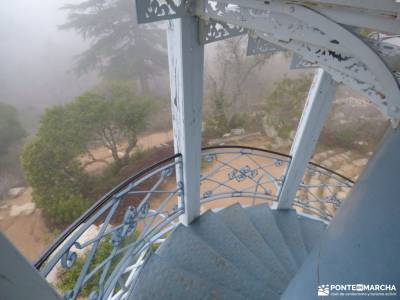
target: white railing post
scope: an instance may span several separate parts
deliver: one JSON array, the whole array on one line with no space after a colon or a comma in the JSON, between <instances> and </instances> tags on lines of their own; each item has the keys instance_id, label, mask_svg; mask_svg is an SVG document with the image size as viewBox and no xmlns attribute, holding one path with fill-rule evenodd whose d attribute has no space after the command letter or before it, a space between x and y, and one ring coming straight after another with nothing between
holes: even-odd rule
<instances>
[{"instance_id":1,"label":"white railing post","mask_svg":"<svg viewBox=\"0 0 400 300\"><path fill-rule=\"evenodd\" d=\"M317 142L326 119L330 110L335 95L337 84L328 73L319 68L316 73L307 98L306 102L290 152L292 158L288 167L283 185L280 191L278 199L278 209L289 209L292 205L308 164L314 151Z\"/></svg>"},{"instance_id":2,"label":"white railing post","mask_svg":"<svg viewBox=\"0 0 400 300\"><path fill-rule=\"evenodd\" d=\"M185 207L185 212L181 217L181 222L186 225L190 224L200 213L200 179L201 157L201 136L202 114L203 71L204 55L204 46L199 43L198 34L198 18L187 14L183 17L178 19L170 20L167 33L168 39L168 48L172 111L175 153L182 153L182 165L177 171L177 178L178 184L183 184L183 193L179 202Z\"/></svg>"}]
</instances>

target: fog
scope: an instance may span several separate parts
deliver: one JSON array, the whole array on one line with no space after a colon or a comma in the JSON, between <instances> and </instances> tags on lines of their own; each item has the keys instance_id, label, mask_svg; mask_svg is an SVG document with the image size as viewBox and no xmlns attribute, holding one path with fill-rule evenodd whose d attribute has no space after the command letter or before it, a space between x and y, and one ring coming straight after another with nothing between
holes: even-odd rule
<instances>
[{"instance_id":1,"label":"fog","mask_svg":"<svg viewBox=\"0 0 400 300\"><path fill-rule=\"evenodd\" d=\"M85 42L73 32L58 30L58 26L64 23L66 18L66 12L60 9L67 0L14 0L0 6L0 38L1 42L0 53L0 101L14 105L18 110L27 128L32 127L43 109L51 104L57 104L62 103L76 96L96 82L96 76L92 74L78 79L71 71L75 56L86 48ZM73 3L79 1L71 0L66 3Z\"/></svg>"},{"instance_id":2,"label":"fog","mask_svg":"<svg viewBox=\"0 0 400 300\"><path fill-rule=\"evenodd\" d=\"M83 2L79 0L14 0L0 7L0 38L1 42L0 53L0 102L10 103L17 108L25 128L29 130L34 128L41 114L46 107L56 104L60 104L70 100L89 89L98 82L95 72L81 77L76 76L72 71L74 60L89 45L73 31L58 30L58 26L66 21L67 12L59 8L66 4ZM287 65L282 66L282 61L276 61L268 66L275 69L274 76L269 75L268 77L281 77L287 70ZM164 78L157 78L158 85L163 87L157 91L162 90L163 98L167 98L168 92L168 84ZM207 47L208 57L212 57L213 47ZM207 60L211 65L208 70L213 68L211 60ZM274 78L269 78L269 81L274 81Z\"/></svg>"}]
</instances>

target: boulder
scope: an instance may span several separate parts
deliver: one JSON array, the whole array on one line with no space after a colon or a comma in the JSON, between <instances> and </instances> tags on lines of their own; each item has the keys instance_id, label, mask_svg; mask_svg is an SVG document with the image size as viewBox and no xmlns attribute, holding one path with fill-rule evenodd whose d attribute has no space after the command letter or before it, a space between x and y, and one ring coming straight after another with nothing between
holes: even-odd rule
<instances>
[{"instance_id":1,"label":"boulder","mask_svg":"<svg viewBox=\"0 0 400 300\"><path fill-rule=\"evenodd\" d=\"M14 198L18 197L18 196L22 195L26 188L24 187L13 187L15 188L11 188L8 192L8 196Z\"/></svg>"},{"instance_id":2,"label":"boulder","mask_svg":"<svg viewBox=\"0 0 400 300\"><path fill-rule=\"evenodd\" d=\"M27 215L31 214L35 211L36 207L35 203L31 202L26 203L21 205L15 205L11 206L11 207L9 215L12 217L18 216L21 215Z\"/></svg>"}]
</instances>

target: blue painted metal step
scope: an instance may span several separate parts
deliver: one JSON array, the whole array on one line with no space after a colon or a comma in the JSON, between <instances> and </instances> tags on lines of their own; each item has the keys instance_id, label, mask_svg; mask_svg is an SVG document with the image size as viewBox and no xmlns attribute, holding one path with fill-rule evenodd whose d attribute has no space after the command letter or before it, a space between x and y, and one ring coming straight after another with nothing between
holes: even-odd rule
<instances>
[{"instance_id":1,"label":"blue painted metal step","mask_svg":"<svg viewBox=\"0 0 400 300\"><path fill-rule=\"evenodd\" d=\"M260 205L244 208L237 204L224 209L216 213L209 211L203 214L189 226L179 225L170 235L155 253L151 255L141 270L136 284L130 299L167 299L231 299L278 300L285 291L297 269L303 262L309 250L314 247L324 231L325 226L322 222L298 215L294 210L275 211L270 209L267 205Z\"/></svg>"},{"instance_id":2,"label":"blue painted metal step","mask_svg":"<svg viewBox=\"0 0 400 300\"><path fill-rule=\"evenodd\" d=\"M208 211L190 225L191 230L208 244L212 248L222 256L244 272L252 275L264 282L266 286L273 288L273 283L269 282L270 278L268 274L269 272L258 258L235 236L223 222L219 220L218 216L211 211Z\"/></svg>"},{"instance_id":3,"label":"blue painted metal step","mask_svg":"<svg viewBox=\"0 0 400 300\"><path fill-rule=\"evenodd\" d=\"M298 269L296 261L293 256L280 230L277 225L273 216L271 210L267 204L262 204L260 205L252 206L245 208L245 210L254 226L263 237L266 242L274 252L281 262L291 277L295 274Z\"/></svg>"},{"instance_id":4,"label":"blue painted metal step","mask_svg":"<svg viewBox=\"0 0 400 300\"><path fill-rule=\"evenodd\" d=\"M160 256L164 258L170 263L184 270L195 274L210 281L215 282L222 286L238 293L244 296L248 299L264 299L271 298L271 294L277 297L274 292L267 288L261 281L237 268L231 263L225 259L212 249L201 239L197 235L192 233L191 228L180 225L162 245L157 252Z\"/></svg>"},{"instance_id":5,"label":"blue painted metal step","mask_svg":"<svg viewBox=\"0 0 400 300\"><path fill-rule=\"evenodd\" d=\"M317 243L321 238L325 230L327 225L321 221L315 220L308 218L300 216L299 217L299 221L301 225L301 229L307 251L308 252L309 252L315 247Z\"/></svg>"},{"instance_id":6,"label":"blue painted metal step","mask_svg":"<svg viewBox=\"0 0 400 300\"><path fill-rule=\"evenodd\" d=\"M171 300L186 299L195 300L210 299L233 300L243 300L248 299L241 295L223 287L217 283L211 282L176 267L172 265L156 254L152 254L141 271L133 293L129 299L140 300Z\"/></svg>"},{"instance_id":7,"label":"blue painted metal step","mask_svg":"<svg viewBox=\"0 0 400 300\"><path fill-rule=\"evenodd\" d=\"M300 267L305 259L308 253L305 245L302 232L301 233L300 223L298 219L298 216L295 210L272 210L272 213L279 228L292 254L295 259L298 266Z\"/></svg>"},{"instance_id":8,"label":"blue painted metal step","mask_svg":"<svg viewBox=\"0 0 400 300\"><path fill-rule=\"evenodd\" d=\"M273 287L279 290L283 290L286 286L290 278L288 274L277 257L253 225L245 211L240 204L235 204L222 210L217 213L218 217L248 249L262 261L268 271L269 281Z\"/></svg>"}]
</instances>

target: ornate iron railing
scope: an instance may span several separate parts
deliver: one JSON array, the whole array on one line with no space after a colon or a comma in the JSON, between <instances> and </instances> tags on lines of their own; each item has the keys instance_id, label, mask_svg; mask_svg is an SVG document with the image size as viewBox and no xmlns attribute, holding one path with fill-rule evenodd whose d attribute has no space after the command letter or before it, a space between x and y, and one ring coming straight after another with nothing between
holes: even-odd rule
<instances>
[{"instance_id":1,"label":"ornate iron railing","mask_svg":"<svg viewBox=\"0 0 400 300\"><path fill-rule=\"evenodd\" d=\"M201 198L204 208L226 206L229 202L234 202L241 198L240 202L245 205L252 205L265 202L273 206L278 199L279 193L285 178L286 173L292 157L281 153L255 148L231 146L206 147L203 151L203 166L201 180ZM336 210L347 195L353 184L351 180L333 171L313 163L309 163L294 202L294 208L301 212L313 215L328 222L333 217Z\"/></svg>"},{"instance_id":2,"label":"ornate iron railing","mask_svg":"<svg viewBox=\"0 0 400 300\"><path fill-rule=\"evenodd\" d=\"M102 198L78 220L67 229L60 237L42 256L35 265L51 284L64 295L64 299L76 299L81 294L91 300L100 299L122 299L132 291L136 276L147 256L155 246L162 241L177 224L176 220L185 210L179 205L178 197L182 191L182 185L176 183L175 168L181 164L181 155L176 155L160 162L153 166L128 179Z\"/></svg>"},{"instance_id":3,"label":"ornate iron railing","mask_svg":"<svg viewBox=\"0 0 400 300\"><path fill-rule=\"evenodd\" d=\"M84 296L90 299L122 299L131 293L139 270L149 255L168 235L178 224L177 218L184 213L184 207L180 204L179 197L183 191L183 185L175 176L176 168L181 167L182 161L179 154L166 159L128 179L102 198L78 220L68 228L42 256L35 265L54 287L64 294L64 299L75 299L79 296ZM261 203L267 203L272 206L276 204L291 158L285 154L255 148L231 146L204 148L202 155L201 198L202 210L225 207L238 201L243 205L253 205ZM353 184L351 180L311 162L308 167L294 204L297 210L329 221Z\"/></svg>"}]
</instances>

